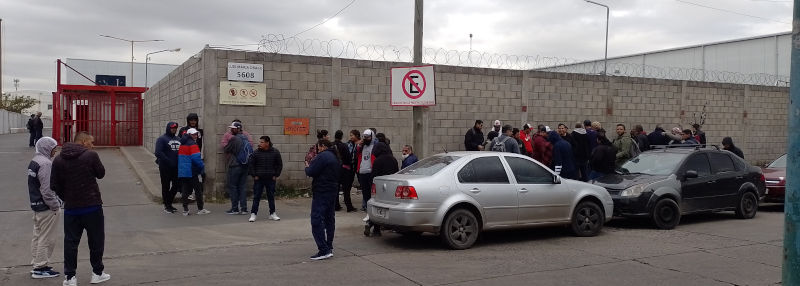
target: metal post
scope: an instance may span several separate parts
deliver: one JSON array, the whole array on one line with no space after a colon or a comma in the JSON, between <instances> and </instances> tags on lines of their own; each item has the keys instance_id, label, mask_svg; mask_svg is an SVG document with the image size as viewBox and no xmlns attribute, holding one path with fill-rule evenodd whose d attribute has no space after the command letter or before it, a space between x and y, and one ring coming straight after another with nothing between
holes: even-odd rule
<instances>
[{"instance_id":1,"label":"metal post","mask_svg":"<svg viewBox=\"0 0 800 286\"><path fill-rule=\"evenodd\" d=\"M133 81L134 67L134 43L135 42L131 41L131 74L129 86L133 87L134 85Z\"/></svg>"},{"instance_id":2,"label":"metal post","mask_svg":"<svg viewBox=\"0 0 800 286\"><path fill-rule=\"evenodd\" d=\"M2 82L3 84L2 75L2 19L0 19L0 96L2 96Z\"/></svg>"},{"instance_id":3,"label":"metal post","mask_svg":"<svg viewBox=\"0 0 800 286\"><path fill-rule=\"evenodd\" d=\"M800 70L800 25L800 0L794 0L793 23L791 54L790 82L795 82L790 87L788 134L788 159L786 171L786 180L784 210L785 216L784 225L782 280L782 285L800 285L800 238L798 234L800 230L800 191L798 187L800 183L800 151L800 105Z\"/></svg>"},{"instance_id":4,"label":"metal post","mask_svg":"<svg viewBox=\"0 0 800 286\"><path fill-rule=\"evenodd\" d=\"M601 6L606 8L607 11L606 16L606 24L605 43L604 64L604 75L607 75L607 61L608 41L609 21L610 9L607 5L601 4L593 1L587 0L583 0L586 1L586 2Z\"/></svg>"},{"instance_id":5,"label":"metal post","mask_svg":"<svg viewBox=\"0 0 800 286\"><path fill-rule=\"evenodd\" d=\"M423 158L427 156L427 152L425 144L427 140L426 139L423 132L425 127L423 117L423 107L419 106L414 106L412 109L412 116L413 122L412 127L413 139L412 137L414 152L423 157ZM413 61L414 65L422 65L422 46L423 24L423 0L415 0L414 38L413 57Z\"/></svg>"},{"instance_id":6,"label":"metal post","mask_svg":"<svg viewBox=\"0 0 800 286\"><path fill-rule=\"evenodd\" d=\"M148 72L149 56L146 56L146 63L145 67L146 71L145 76L145 86L143 87L149 88L148 82L149 78L148 76Z\"/></svg>"}]
</instances>

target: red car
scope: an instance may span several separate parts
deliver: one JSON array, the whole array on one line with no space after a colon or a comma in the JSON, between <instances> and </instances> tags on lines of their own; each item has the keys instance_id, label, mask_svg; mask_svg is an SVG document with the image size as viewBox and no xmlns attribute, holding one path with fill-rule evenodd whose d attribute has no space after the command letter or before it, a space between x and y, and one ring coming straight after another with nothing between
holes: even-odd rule
<instances>
[{"instance_id":1,"label":"red car","mask_svg":"<svg viewBox=\"0 0 800 286\"><path fill-rule=\"evenodd\" d=\"M762 168L764 176L766 177L766 183L767 191L764 200L766 202L776 202L780 203L784 202L785 192L785 183L787 159L787 155L785 154L780 157L769 164Z\"/></svg>"}]
</instances>

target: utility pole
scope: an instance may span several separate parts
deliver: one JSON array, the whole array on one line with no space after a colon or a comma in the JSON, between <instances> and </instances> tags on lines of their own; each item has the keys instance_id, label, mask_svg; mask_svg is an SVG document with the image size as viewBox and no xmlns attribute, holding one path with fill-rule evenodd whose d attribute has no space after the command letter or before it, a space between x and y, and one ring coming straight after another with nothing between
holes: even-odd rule
<instances>
[{"instance_id":1,"label":"utility pole","mask_svg":"<svg viewBox=\"0 0 800 286\"><path fill-rule=\"evenodd\" d=\"M2 96L2 82L3 84L2 75L2 20L0 17L0 96Z\"/></svg>"},{"instance_id":2,"label":"utility pole","mask_svg":"<svg viewBox=\"0 0 800 286\"><path fill-rule=\"evenodd\" d=\"M790 81L796 84L790 84L790 89L788 125L788 159L786 171L786 178L784 212L785 217L784 222L783 257L782 270L782 285L800 285L800 239L798 235L800 229L800 180L800 130L796 130L800 127L800 94L800 42L800 27L796 24L800 23L800 0L794 0L793 20L794 24L792 33Z\"/></svg>"},{"instance_id":3,"label":"utility pole","mask_svg":"<svg viewBox=\"0 0 800 286\"><path fill-rule=\"evenodd\" d=\"M423 107L419 106L414 106L412 109L412 118L413 122L412 126L413 134L412 140L414 145L413 147L415 151L419 153L423 158L427 156L426 144L427 140L424 135L424 131L426 127L423 116ZM422 64L422 46L423 24L423 0L415 0L414 36L413 55L413 63L416 67Z\"/></svg>"}]
</instances>

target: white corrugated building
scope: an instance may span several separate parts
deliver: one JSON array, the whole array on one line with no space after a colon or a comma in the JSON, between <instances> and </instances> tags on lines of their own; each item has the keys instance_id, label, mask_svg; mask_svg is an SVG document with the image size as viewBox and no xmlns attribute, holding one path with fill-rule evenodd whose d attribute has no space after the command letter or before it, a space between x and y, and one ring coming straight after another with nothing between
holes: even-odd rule
<instances>
[{"instance_id":1,"label":"white corrugated building","mask_svg":"<svg viewBox=\"0 0 800 286\"><path fill-rule=\"evenodd\" d=\"M608 58L607 63L607 71L609 75L717 82L788 86L791 57L791 32L781 33L661 50ZM576 73L603 74L604 69L604 59L598 59L538 69L536 70Z\"/></svg>"}]
</instances>

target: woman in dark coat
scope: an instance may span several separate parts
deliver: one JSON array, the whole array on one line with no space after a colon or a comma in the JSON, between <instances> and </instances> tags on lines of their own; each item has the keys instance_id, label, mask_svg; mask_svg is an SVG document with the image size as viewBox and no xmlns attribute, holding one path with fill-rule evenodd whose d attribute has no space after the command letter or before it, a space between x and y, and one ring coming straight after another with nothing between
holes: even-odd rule
<instances>
[{"instance_id":1,"label":"woman in dark coat","mask_svg":"<svg viewBox=\"0 0 800 286\"><path fill-rule=\"evenodd\" d=\"M399 171L398 162L394 157L387 144L379 143L374 146L373 153L376 159L374 160L372 173L375 177L397 173ZM372 229L372 235L376 236L380 236L381 234L380 226L372 224L369 220L367 222L364 233L366 236L370 236L370 229Z\"/></svg>"}]
</instances>

